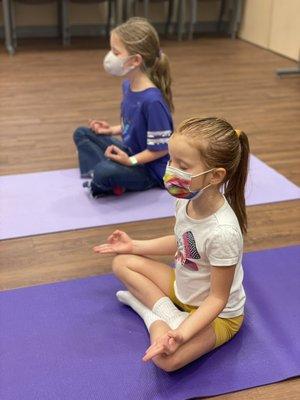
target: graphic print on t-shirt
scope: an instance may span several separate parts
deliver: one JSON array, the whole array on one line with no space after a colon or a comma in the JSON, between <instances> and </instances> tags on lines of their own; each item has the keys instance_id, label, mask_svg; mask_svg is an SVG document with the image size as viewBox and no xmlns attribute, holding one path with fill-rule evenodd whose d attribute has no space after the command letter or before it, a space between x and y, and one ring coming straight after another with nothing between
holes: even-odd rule
<instances>
[{"instance_id":1,"label":"graphic print on t-shirt","mask_svg":"<svg viewBox=\"0 0 300 400\"><path fill-rule=\"evenodd\" d=\"M176 254L176 259L181 265L190 270L194 271L198 271L198 267L196 263L193 262L189 259L199 259L201 258L197 250L196 243L193 235L191 231L186 231L182 236L182 243L180 239L180 242L178 244L178 250Z\"/></svg>"},{"instance_id":2,"label":"graphic print on t-shirt","mask_svg":"<svg viewBox=\"0 0 300 400\"><path fill-rule=\"evenodd\" d=\"M128 134L128 130L129 132L130 125L129 121L125 121L125 119L123 118L121 118L121 123L122 133L123 137L126 137Z\"/></svg>"}]
</instances>

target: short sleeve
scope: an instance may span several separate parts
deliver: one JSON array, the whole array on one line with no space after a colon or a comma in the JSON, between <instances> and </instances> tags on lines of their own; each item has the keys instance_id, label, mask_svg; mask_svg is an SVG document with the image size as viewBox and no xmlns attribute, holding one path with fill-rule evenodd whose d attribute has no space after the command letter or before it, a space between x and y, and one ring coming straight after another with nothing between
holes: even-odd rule
<instances>
[{"instance_id":1,"label":"short sleeve","mask_svg":"<svg viewBox=\"0 0 300 400\"><path fill-rule=\"evenodd\" d=\"M186 206L188 202L188 200L184 199L175 198L175 210L176 216L177 214L181 208Z\"/></svg>"},{"instance_id":2,"label":"short sleeve","mask_svg":"<svg viewBox=\"0 0 300 400\"><path fill-rule=\"evenodd\" d=\"M172 133L173 128L172 123L172 119L171 115L166 106L159 101L155 101L148 104L146 109L147 127L147 148L151 151L159 151L168 149L168 141Z\"/></svg>"},{"instance_id":3,"label":"short sleeve","mask_svg":"<svg viewBox=\"0 0 300 400\"><path fill-rule=\"evenodd\" d=\"M243 239L241 234L235 227L228 225L220 226L214 230L207 240L206 245L206 251L208 259L210 264L214 266L227 266L236 265L239 261L241 257L243 249Z\"/></svg>"}]
</instances>

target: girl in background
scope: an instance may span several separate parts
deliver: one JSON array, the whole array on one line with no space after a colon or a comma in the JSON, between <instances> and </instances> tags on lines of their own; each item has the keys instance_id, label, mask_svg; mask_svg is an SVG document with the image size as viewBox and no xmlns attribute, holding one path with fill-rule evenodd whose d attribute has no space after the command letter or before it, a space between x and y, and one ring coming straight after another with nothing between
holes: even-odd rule
<instances>
[{"instance_id":1,"label":"girl in background","mask_svg":"<svg viewBox=\"0 0 300 400\"><path fill-rule=\"evenodd\" d=\"M163 175L169 158L168 153L168 141L173 129L172 114L173 108L170 70L168 58L161 50L158 35L153 27L147 20L140 18L132 18L115 28L111 33L110 39L111 49L104 59L104 69L109 73L115 76L123 76L127 79L123 81L123 100L121 106L121 125L112 126L104 121L90 121L89 127L79 127L74 134L74 140L78 150L81 178L92 178L91 182L87 182L83 185L90 187L91 194L96 197L112 193L120 194L126 191L142 191L156 186L163 187ZM117 140L116 135L122 135L122 140Z\"/></svg>"}]
</instances>

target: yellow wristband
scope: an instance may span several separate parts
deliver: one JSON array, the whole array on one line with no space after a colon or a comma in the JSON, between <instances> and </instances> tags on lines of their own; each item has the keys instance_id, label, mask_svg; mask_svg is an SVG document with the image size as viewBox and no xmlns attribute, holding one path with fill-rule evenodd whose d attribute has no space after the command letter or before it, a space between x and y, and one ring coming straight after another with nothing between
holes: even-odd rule
<instances>
[{"instance_id":1,"label":"yellow wristband","mask_svg":"<svg viewBox=\"0 0 300 400\"><path fill-rule=\"evenodd\" d=\"M133 156L129 157L129 159L130 161L132 166L133 166L139 163L138 162L138 161L135 156Z\"/></svg>"}]
</instances>

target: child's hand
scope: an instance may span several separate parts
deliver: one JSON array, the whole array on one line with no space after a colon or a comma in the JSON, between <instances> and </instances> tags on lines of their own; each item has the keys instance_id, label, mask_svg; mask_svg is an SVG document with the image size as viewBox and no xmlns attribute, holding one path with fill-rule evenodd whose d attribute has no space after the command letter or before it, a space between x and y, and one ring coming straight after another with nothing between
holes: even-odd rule
<instances>
[{"instance_id":1,"label":"child's hand","mask_svg":"<svg viewBox=\"0 0 300 400\"><path fill-rule=\"evenodd\" d=\"M112 128L106 121L90 120L89 121L89 126L92 131L98 134L111 134L112 132Z\"/></svg>"},{"instance_id":2,"label":"child's hand","mask_svg":"<svg viewBox=\"0 0 300 400\"><path fill-rule=\"evenodd\" d=\"M105 152L105 156L110 159L120 164L127 166L131 166L131 162L130 162L128 154L122 150L118 147L114 145L109 145L111 146L108 146Z\"/></svg>"},{"instance_id":3,"label":"child's hand","mask_svg":"<svg viewBox=\"0 0 300 400\"><path fill-rule=\"evenodd\" d=\"M174 330L170 330L160 337L153 342L151 346L147 349L142 361L148 361L158 355L170 355L176 352L177 350L183 342L183 337L178 331Z\"/></svg>"},{"instance_id":4,"label":"child's hand","mask_svg":"<svg viewBox=\"0 0 300 400\"><path fill-rule=\"evenodd\" d=\"M133 249L133 244L132 239L124 232L119 230L115 230L107 239L107 243L97 246L96 245L93 249L96 253L105 254L117 253L120 254L127 254L132 253Z\"/></svg>"}]
</instances>

